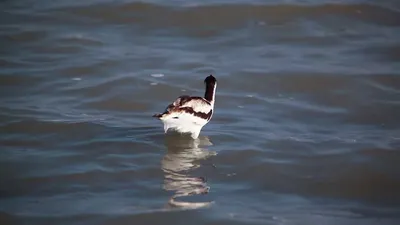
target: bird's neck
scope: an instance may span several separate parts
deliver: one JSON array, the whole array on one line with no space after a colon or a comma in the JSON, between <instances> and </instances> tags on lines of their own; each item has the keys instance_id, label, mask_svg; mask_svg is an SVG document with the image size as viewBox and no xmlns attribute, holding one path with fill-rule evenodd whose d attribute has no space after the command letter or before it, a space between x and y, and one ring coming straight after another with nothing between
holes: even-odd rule
<instances>
[{"instance_id":1,"label":"bird's neck","mask_svg":"<svg viewBox=\"0 0 400 225\"><path fill-rule=\"evenodd\" d=\"M207 83L206 86L204 98L212 104L210 105L214 105L215 99L215 93L217 84L215 83Z\"/></svg>"}]
</instances>

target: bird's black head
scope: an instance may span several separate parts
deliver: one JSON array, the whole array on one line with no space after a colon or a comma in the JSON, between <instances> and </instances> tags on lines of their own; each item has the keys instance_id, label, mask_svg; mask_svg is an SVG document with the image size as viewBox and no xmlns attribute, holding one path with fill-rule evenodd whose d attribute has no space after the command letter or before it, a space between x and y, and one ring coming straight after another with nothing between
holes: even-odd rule
<instances>
[{"instance_id":1,"label":"bird's black head","mask_svg":"<svg viewBox=\"0 0 400 225\"><path fill-rule=\"evenodd\" d=\"M209 75L209 76L205 78L204 83L207 84L215 84L217 81L215 77L211 75Z\"/></svg>"}]
</instances>

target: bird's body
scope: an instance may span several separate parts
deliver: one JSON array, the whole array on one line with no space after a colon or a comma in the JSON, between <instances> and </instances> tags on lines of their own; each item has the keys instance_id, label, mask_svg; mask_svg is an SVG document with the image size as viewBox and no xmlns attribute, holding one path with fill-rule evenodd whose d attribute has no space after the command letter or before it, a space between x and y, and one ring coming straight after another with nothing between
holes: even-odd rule
<instances>
[{"instance_id":1,"label":"bird's body","mask_svg":"<svg viewBox=\"0 0 400 225\"><path fill-rule=\"evenodd\" d=\"M192 138L196 139L198 137L203 126L207 124L210 120L214 112L215 92L217 84L216 79L211 75L205 79L206 90L204 97L190 96L186 96L186 95L178 97L172 104L168 105L164 113L153 115L162 121L164 125L164 131L166 132L170 130L173 130L180 133L190 133Z\"/></svg>"}]
</instances>

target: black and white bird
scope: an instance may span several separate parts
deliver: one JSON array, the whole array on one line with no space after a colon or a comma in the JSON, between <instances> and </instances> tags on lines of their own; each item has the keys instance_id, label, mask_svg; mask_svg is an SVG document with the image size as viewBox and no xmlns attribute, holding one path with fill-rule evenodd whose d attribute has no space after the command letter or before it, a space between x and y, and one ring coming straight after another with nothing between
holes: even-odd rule
<instances>
[{"instance_id":1,"label":"black and white bird","mask_svg":"<svg viewBox=\"0 0 400 225\"><path fill-rule=\"evenodd\" d=\"M217 85L217 81L214 76L210 75L204 79L205 87L205 92L204 97L190 96L184 95L179 97L171 104L167 106L165 112L158 114L156 114L152 117L157 117L163 122L164 126L164 131L166 134L168 130L173 130L179 133L189 133L193 139L197 139L203 126L207 124L210 120L214 112L215 94Z\"/></svg>"}]
</instances>

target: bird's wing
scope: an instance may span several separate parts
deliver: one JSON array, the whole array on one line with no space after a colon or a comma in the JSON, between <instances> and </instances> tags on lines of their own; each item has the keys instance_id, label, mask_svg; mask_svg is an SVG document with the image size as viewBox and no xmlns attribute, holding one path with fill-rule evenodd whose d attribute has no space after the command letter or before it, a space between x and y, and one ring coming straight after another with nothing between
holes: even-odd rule
<instances>
[{"instance_id":1,"label":"bird's wing","mask_svg":"<svg viewBox=\"0 0 400 225\"><path fill-rule=\"evenodd\" d=\"M179 97L178 97L174 102L167 106L164 112L160 114L155 114L154 117L162 117L162 116L170 113L175 111L189 111L195 113L202 113L207 114L211 112L212 108L211 104L208 101L201 97L195 97L184 95Z\"/></svg>"},{"instance_id":2,"label":"bird's wing","mask_svg":"<svg viewBox=\"0 0 400 225\"><path fill-rule=\"evenodd\" d=\"M212 108L211 104L208 101L201 97L193 97L185 96L181 101L179 107L180 108L186 108L188 107L193 109L193 111L197 112L208 113Z\"/></svg>"}]
</instances>

